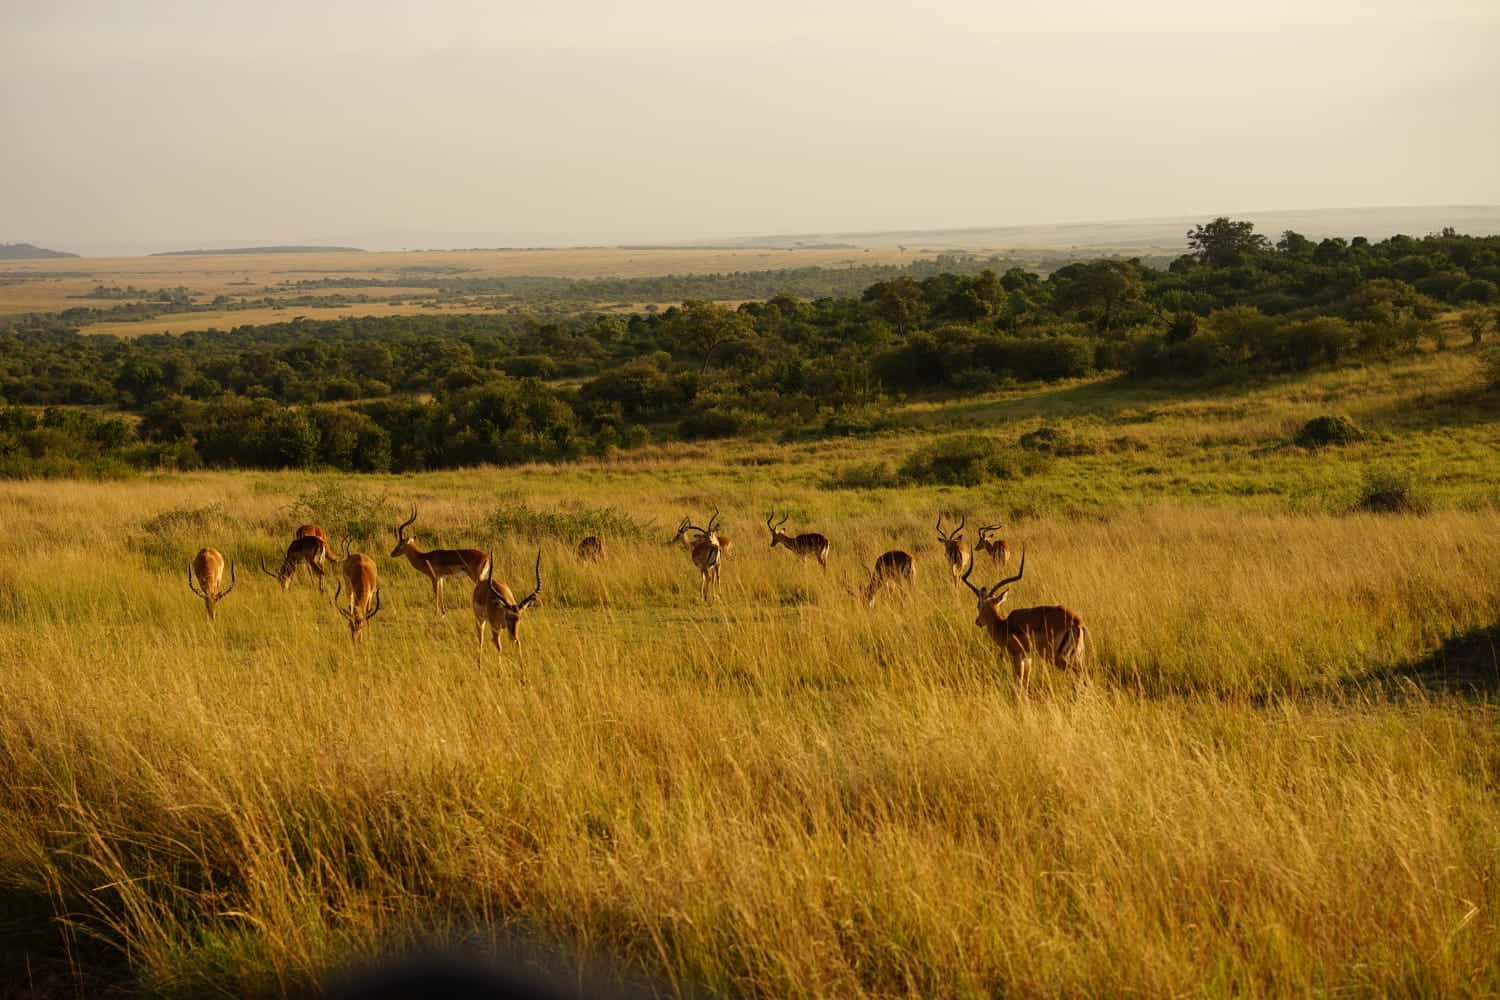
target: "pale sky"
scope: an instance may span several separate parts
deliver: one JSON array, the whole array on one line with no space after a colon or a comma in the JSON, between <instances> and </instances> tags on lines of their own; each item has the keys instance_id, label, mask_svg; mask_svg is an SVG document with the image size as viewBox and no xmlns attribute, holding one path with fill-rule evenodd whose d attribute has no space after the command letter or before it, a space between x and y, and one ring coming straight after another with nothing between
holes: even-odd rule
<instances>
[{"instance_id":1,"label":"pale sky","mask_svg":"<svg viewBox=\"0 0 1500 1000\"><path fill-rule=\"evenodd\" d=\"M308 241L368 246L561 245L580 242L999 226L1344 207L1500 204L1500 3L1495 0L762 0L402 0L0 0L0 239L89 254Z\"/></svg>"}]
</instances>

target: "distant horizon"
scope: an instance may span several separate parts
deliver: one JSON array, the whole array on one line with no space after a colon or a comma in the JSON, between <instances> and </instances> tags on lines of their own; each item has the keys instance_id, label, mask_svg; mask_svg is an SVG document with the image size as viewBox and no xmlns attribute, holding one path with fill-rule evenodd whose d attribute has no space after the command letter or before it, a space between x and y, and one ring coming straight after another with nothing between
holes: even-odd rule
<instances>
[{"instance_id":1,"label":"distant horizon","mask_svg":"<svg viewBox=\"0 0 1500 1000\"><path fill-rule=\"evenodd\" d=\"M0 191L0 237L90 255L316 243L387 249L598 246L752 240L777 244L777 234L903 234L1255 216L1328 207L1499 205L1500 5L1491 0L1140 0L1066 0L1046 5L947 0L920 9L892 0L767 0L738 6L681 0L569 0L541 5L502 0L432 0L417 6L377 0L264 0L252 6L170 0L70 0L64 3L0 3L0 129L10 150Z\"/></svg>"},{"instance_id":2,"label":"distant horizon","mask_svg":"<svg viewBox=\"0 0 1500 1000\"><path fill-rule=\"evenodd\" d=\"M919 249L1051 251L1135 245L1160 250L1186 247L1186 229L1221 216L1254 223L1258 232L1273 240L1289 228L1311 238L1364 236L1376 241L1399 233L1419 237L1451 227L1469 236L1500 235L1500 204L1489 205L1365 206L1225 212L1211 214L905 229L818 230L774 233L597 232L509 233L502 231L443 232L439 230L375 231L283 239L236 239L108 242L56 245L25 238L0 238L0 245L22 245L87 258L314 249L347 249L367 252L568 249L591 247L642 249L657 247L716 247L784 249L838 243L860 248L913 243Z\"/></svg>"}]
</instances>

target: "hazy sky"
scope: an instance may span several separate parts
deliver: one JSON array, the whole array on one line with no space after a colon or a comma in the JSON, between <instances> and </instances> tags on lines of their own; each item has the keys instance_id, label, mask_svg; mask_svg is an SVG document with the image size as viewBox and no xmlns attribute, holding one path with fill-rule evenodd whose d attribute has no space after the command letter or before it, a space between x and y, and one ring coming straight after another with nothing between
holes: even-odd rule
<instances>
[{"instance_id":1,"label":"hazy sky","mask_svg":"<svg viewBox=\"0 0 1500 1000\"><path fill-rule=\"evenodd\" d=\"M990 226L1334 207L1500 203L1500 3L1495 0L937 0L897 3L880 0L403 0L0 0L0 239L78 251L332 240L404 247L415 233L507 234L517 243Z\"/></svg>"}]
</instances>

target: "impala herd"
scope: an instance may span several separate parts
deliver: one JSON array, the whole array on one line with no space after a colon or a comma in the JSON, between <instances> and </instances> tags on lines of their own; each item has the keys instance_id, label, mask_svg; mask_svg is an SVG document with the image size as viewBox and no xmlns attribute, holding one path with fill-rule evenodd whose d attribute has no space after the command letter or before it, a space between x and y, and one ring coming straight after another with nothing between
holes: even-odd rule
<instances>
[{"instance_id":1,"label":"impala herd","mask_svg":"<svg viewBox=\"0 0 1500 1000\"><path fill-rule=\"evenodd\" d=\"M967 519L961 516L957 526L945 532L941 513L935 527L954 588L963 583L977 599L976 627L982 628L1003 657L1011 664L1023 688L1028 684L1033 659L1063 670L1081 664L1087 630L1080 616L1060 604L1020 608L1002 616L999 610L1013 584L1023 579L1026 561L1024 547L1016 574L985 588L971 582L976 553L986 553L999 569L1009 563L1010 545L997 535L999 524L982 527L973 546L962 538ZM534 569L535 587L519 601L508 585L493 578L493 553L471 548L422 550L408 531L419 516L415 504L410 517L396 527L391 559L403 557L431 583L438 615L446 614L441 592L444 580L465 576L473 585L471 604L477 630L478 662L483 665L486 628L499 657L503 630L518 653L521 615L536 604L542 589L541 552L537 553ZM337 563L337 585L332 604L348 624L352 641L358 642L381 607L376 562L368 555L351 552L347 541ZM720 512L717 507L703 528L684 516L667 546L685 548L700 577L700 597L707 600L719 585L721 568L733 541L719 532ZM260 567L286 590L300 569L305 568L323 594L325 567L333 551L322 528L309 524L298 527L278 571ZM225 557L217 550L206 546L189 563L189 587L203 600L209 619L216 619L217 605L235 588L234 564L229 563L229 586L224 586ZM862 597L869 608L886 589L900 590L914 583L916 560L912 553L897 549L879 555ZM774 508L765 518L772 550L780 545L804 562L811 556L826 571L832 541L818 531L793 534L783 530L791 515L776 520ZM598 562L605 558L604 540L592 535L580 540L575 551L580 562Z\"/></svg>"}]
</instances>

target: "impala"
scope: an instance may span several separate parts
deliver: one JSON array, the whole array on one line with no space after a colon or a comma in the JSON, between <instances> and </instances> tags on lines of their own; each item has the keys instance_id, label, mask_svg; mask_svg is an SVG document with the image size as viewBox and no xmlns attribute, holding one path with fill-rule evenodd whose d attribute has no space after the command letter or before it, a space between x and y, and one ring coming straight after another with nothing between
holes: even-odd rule
<instances>
[{"instance_id":1,"label":"impala","mask_svg":"<svg viewBox=\"0 0 1500 1000\"><path fill-rule=\"evenodd\" d=\"M716 532L716 523L719 517L719 512L716 508L705 529L691 524L689 517L685 517L679 525L676 534L668 545L682 544L687 547L693 563L700 573L702 585L700 594L706 600L711 585L718 585L724 542ZM688 539L688 532L697 532L698 538Z\"/></svg>"},{"instance_id":2,"label":"impala","mask_svg":"<svg viewBox=\"0 0 1500 1000\"><path fill-rule=\"evenodd\" d=\"M579 542L576 551L578 559L582 561L598 561L603 559L605 554L604 544L601 538L592 535L584 538Z\"/></svg>"},{"instance_id":3,"label":"impala","mask_svg":"<svg viewBox=\"0 0 1500 1000\"><path fill-rule=\"evenodd\" d=\"M484 578L489 566L488 556L478 549L436 549L425 551L417 547L415 538L406 534L406 529L414 523L417 517L417 509L414 504L412 515L396 529L397 543L390 554L392 558L404 555L413 567L427 577L432 583L436 604L440 614L446 613L442 600L442 583L447 578L465 576L477 584Z\"/></svg>"},{"instance_id":4,"label":"impala","mask_svg":"<svg viewBox=\"0 0 1500 1000\"><path fill-rule=\"evenodd\" d=\"M300 526L296 529L294 537L298 538L309 537L315 537L320 539L328 546L328 539L326 534L320 526L315 524L305 524Z\"/></svg>"},{"instance_id":5,"label":"impala","mask_svg":"<svg viewBox=\"0 0 1500 1000\"><path fill-rule=\"evenodd\" d=\"M289 545L280 569L275 574L266 568L262 559L260 569L268 575L275 577L284 589L288 588L291 580L299 566L305 566L315 578L320 592L325 592L324 583L324 565L328 550L327 542L318 536L308 535L295 538Z\"/></svg>"},{"instance_id":6,"label":"impala","mask_svg":"<svg viewBox=\"0 0 1500 1000\"><path fill-rule=\"evenodd\" d=\"M348 621L352 641L358 642L365 627L380 609L380 597L377 582L376 564L369 556L359 553L346 555L342 564L342 578L335 593L334 604L339 613ZM339 601L344 581L352 588L347 610Z\"/></svg>"},{"instance_id":7,"label":"impala","mask_svg":"<svg viewBox=\"0 0 1500 1000\"><path fill-rule=\"evenodd\" d=\"M1021 580L1024 573L1025 554L1023 550L1017 574L1003 579L989 588L982 589L969 582L967 572L962 580L976 596L978 611L975 625L985 629L991 639L1014 665L1023 689L1029 681L1029 659L1034 656L1064 670L1082 660L1087 629L1079 616L1064 606L1054 605L1017 609L1002 617L998 608L1008 597L1008 590L1000 589Z\"/></svg>"},{"instance_id":8,"label":"impala","mask_svg":"<svg viewBox=\"0 0 1500 1000\"><path fill-rule=\"evenodd\" d=\"M940 514L936 527L939 541L943 544L945 551L945 558L951 573L954 587L956 588L961 577L972 568L972 552L969 544L962 539L962 532L966 518L962 517L959 526L950 532L944 532L941 527L942 515Z\"/></svg>"},{"instance_id":9,"label":"impala","mask_svg":"<svg viewBox=\"0 0 1500 1000\"><path fill-rule=\"evenodd\" d=\"M827 566L826 560L831 544L827 536L817 532L804 533L793 536L781 530L789 518L789 514L773 525L774 508L765 521L771 533L770 547L774 548L778 545L782 545L799 556L803 560L810 556L815 557L821 566L826 570Z\"/></svg>"},{"instance_id":10,"label":"impala","mask_svg":"<svg viewBox=\"0 0 1500 1000\"><path fill-rule=\"evenodd\" d=\"M208 546L199 551L190 563L188 581L193 592L204 600L209 619L214 619L216 615L216 604L232 591L236 583L234 567L230 566L230 586L221 590L225 559L219 551Z\"/></svg>"},{"instance_id":11,"label":"impala","mask_svg":"<svg viewBox=\"0 0 1500 1000\"><path fill-rule=\"evenodd\" d=\"M868 584L863 598L867 606L873 607L877 595L887 587L907 585L915 580L915 556L903 550L892 550L884 553L877 558L871 578Z\"/></svg>"},{"instance_id":12,"label":"impala","mask_svg":"<svg viewBox=\"0 0 1500 1000\"><path fill-rule=\"evenodd\" d=\"M978 541L974 545L974 552L985 552L989 554L992 560L1002 568L1007 564L1011 552L1007 542L1003 539L991 536L992 532L998 531L1001 526L997 524L980 528Z\"/></svg>"},{"instance_id":13,"label":"impala","mask_svg":"<svg viewBox=\"0 0 1500 1000\"><path fill-rule=\"evenodd\" d=\"M510 588L505 583L496 583L491 573L475 586L472 597L472 607L476 621L478 637L478 665L482 667L484 653L485 631L488 626L498 659L503 661L500 633L503 629L509 636L518 653L520 648L518 629L522 613L535 605L542 586L540 570L541 554L538 550L535 567L535 587L532 593L517 603ZM493 566L492 557L489 566Z\"/></svg>"}]
</instances>

